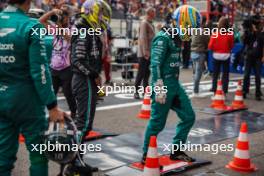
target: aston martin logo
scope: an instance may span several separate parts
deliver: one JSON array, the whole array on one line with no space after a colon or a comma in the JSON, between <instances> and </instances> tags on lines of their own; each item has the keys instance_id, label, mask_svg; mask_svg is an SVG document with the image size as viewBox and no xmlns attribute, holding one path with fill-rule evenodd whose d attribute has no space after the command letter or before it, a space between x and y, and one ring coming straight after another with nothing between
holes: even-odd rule
<instances>
[{"instance_id":1,"label":"aston martin logo","mask_svg":"<svg viewBox=\"0 0 264 176\"><path fill-rule=\"evenodd\" d=\"M17 29L13 28L3 28L1 29L0 30L0 37L3 37L15 31Z\"/></svg>"}]
</instances>

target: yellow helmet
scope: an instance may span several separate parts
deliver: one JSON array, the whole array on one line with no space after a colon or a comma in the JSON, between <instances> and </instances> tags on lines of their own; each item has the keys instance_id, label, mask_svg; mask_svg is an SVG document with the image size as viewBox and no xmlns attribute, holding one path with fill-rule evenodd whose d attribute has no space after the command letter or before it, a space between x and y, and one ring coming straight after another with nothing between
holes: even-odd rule
<instances>
[{"instance_id":1,"label":"yellow helmet","mask_svg":"<svg viewBox=\"0 0 264 176\"><path fill-rule=\"evenodd\" d=\"M102 8L102 13L101 26L104 30L107 29L107 28L110 23L112 14L112 10L108 3L104 0L99 0L101 4Z\"/></svg>"},{"instance_id":2,"label":"yellow helmet","mask_svg":"<svg viewBox=\"0 0 264 176\"><path fill-rule=\"evenodd\" d=\"M102 27L100 26L102 15L102 7L100 2L98 1L100 0L86 0L83 4L81 10L82 15L81 16L94 28Z\"/></svg>"}]
</instances>

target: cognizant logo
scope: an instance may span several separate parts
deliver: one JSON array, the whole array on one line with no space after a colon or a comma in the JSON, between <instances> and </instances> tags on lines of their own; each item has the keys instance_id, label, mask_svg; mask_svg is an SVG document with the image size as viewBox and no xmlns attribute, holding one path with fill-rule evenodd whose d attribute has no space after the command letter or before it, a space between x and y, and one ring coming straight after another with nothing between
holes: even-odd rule
<instances>
[{"instance_id":1,"label":"cognizant logo","mask_svg":"<svg viewBox=\"0 0 264 176\"><path fill-rule=\"evenodd\" d=\"M0 56L0 63L8 64L9 63L14 63L16 60L14 56Z\"/></svg>"}]
</instances>

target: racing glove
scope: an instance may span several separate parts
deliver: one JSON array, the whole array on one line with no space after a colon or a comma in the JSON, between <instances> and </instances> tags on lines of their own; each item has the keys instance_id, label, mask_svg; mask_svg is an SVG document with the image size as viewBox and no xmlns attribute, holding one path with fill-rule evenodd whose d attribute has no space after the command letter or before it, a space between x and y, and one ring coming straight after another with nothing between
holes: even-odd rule
<instances>
[{"instance_id":1,"label":"racing glove","mask_svg":"<svg viewBox=\"0 0 264 176\"><path fill-rule=\"evenodd\" d=\"M161 104L165 104L167 95L166 94L163 90L164 84L163 85L163 81L162 79L158 79L155 85L156 87L156 91L157 90L157 89L160 90L155 92L156 96L155 94L155 101ZM159 88L157 88L158 86Z\"/></svg>"}]
</instances>

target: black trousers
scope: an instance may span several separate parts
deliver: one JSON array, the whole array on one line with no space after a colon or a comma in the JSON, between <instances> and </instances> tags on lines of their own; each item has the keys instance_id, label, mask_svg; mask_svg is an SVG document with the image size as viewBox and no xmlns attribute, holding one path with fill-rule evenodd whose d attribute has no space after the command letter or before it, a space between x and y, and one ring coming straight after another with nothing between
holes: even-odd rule
<instances>
[{"instance_id":1,"label":"black trousers","mask_svg":"<svg viewBox=\"0 0 264 176\"><path fill-rule=\"evenodd\" d=\"M261 59L256 59L250 58L249 60L249 58L245 60L245 68L244 75L243 88L243 92L245 93L249 93L250 81L250 75L252 70L254 70L255 77L256 91L256 96L261 96L261 68L262 64Z\"/></svg>"},{"instance_id":2,"label":"black trousers","mask_svg":"<svg viewBox=\"0 0 264 176\"><path fill-rule=\"evenodd\" d=\"M219 78L221 71L221 66L222 68L222 79L223 89L224 93L228 93L229 76L229 69L230 59L225 60L225 61L213 59L213 75L212 88L213 92L216 92L217 88L217 82Z\"/></svg>"},{"instance_id":3,"label":"black trousers","mask_svg":"<svg viewBox=\"0 0 264 176\"><path fill-rule=\"evenodd\" d=\"M72 93L72 88L71 84L72 80L72 75L73 75L70 67L67 68L59 71L51 69L52 77L52 81L55 94L57 94L59 90L60 87L62 87L62 89L63 93L66 98L66 100L72 115L72 118L75 118L76 110L76 103Z\"/></svg>"},{"instance_id":4,"label":"black trousers","mask_svg":"<svg viewBox=\"0 0 264 176\"><path fill-rule=\"evenodd\" d=\"M188 68L189 66L190 59L191 49L191 42L187 41L183 43L184 47L182 51L182 58L183 68Z\"/></svg>"},{"instance_id":5,"label":"black trousers","mask_svg":"<svg viewBox=\"0 0 264 176\"><path fill-rule=\"evenodd\" d=\"M145 92L145 88L149 85L150 67L149 69L150 65L150 59L148 59L148 60L143 57L140 57L139 60L139 67L135 82L135 86L137 91L139 90L139 86L140 86L143 79L143 84L144 90Z\"/></svg>"},{"instance_id":6,"label":"black trousers","mask_svg":"<svg viewBox=\"0 0 264 176\"><path fill-rule=\"evenodd\" d=\"M75 123L78 129L82 134L80 135L84 138L86 133L92 130L96 107L97 94L97 90L98 90L94 79L78 73L74 73L73 75L72 84L73 95L74 95L77 105L77 112L75 120Z\"/></svg>"}]
</instances>

